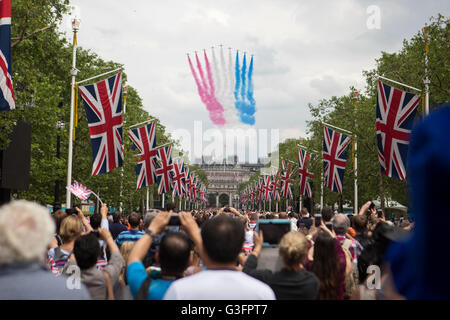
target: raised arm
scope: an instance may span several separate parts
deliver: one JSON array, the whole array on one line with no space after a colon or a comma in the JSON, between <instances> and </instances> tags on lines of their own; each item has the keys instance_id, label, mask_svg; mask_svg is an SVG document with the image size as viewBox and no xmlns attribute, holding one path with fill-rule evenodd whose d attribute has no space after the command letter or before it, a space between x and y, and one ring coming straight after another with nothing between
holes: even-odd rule
<instances>
[{"instance_id":1,"label":"raised arm","mask_svg":"<svg viewBox=\"0 0 450 320\"><path fill-rule=\"evenodd\" d=\"M151 235L147 231L135 244L129 256L128 261L128 265L134 262L138 261L142 262L150 247L153 240ZM171 214L165 211L161 211L152 221L148 228L149 232L154 235L157 235L163 232L166 228L169 222Z\"/></svg>"}]
</instances>

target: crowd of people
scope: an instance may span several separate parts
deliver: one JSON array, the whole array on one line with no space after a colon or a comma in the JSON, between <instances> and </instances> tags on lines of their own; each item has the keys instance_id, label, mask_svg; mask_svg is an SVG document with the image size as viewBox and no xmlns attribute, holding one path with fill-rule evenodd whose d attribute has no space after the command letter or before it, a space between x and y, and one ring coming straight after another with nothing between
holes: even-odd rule
<instances>
[{"instance_id":1,"label":"crowd of people","mask_svg":"<svg viewBox=\"0 0 450 320\"><path fill-rule=\"evenodd\" d=\"M389 221L369 201L363 205L358 214L351 215L325 208L314 214L303 208L298 212L264 212L256 210L240 210L230 207L176 212L173 203L168 203L164 210L152 210L141 215L135 211L124 217L118 213L108 214L108 206L102 205L100 212L87 217L77 208L58 210L51 215L46 208L36 203L24 200L15 200L0 207L0 299L108 299L195 300L199 299L240 300L273 300L277 299L330 300L449 299L448 286L450 280L445 271L447 257L438 245L446 242L446 233L440 230L449 223L448 205L443 204L450 191L450 149L441 148L446 142L450 112L448 108L430 115L412 134L409 159L410 170L414 170L409 180L411 199L414 210L414 221ZM290 226L275 245L267 246L264 240L264 232L258 228L266 219L283 221ZM279 259L279 267L274 267L266 259Z\"/></svg>"},{"instance_id":2,"label":"crowd of people","mask_svg":"<svg viewBox=\"0 0 450 320\"><path fill-rule=\"evenodd\" d=\"M271 212L243 210L228 207L177 212L173 203L168 203L165 210L150 210L142 216L135 211L124 217L117 212L110 214L105 203L99 212L86 217L80 209L56 210L51 216L46 209L34 203L19 199L0 208L0 283L3 289L0 298L7 299L147 299L151 300L242 299L307 299L311 300L376 299L380 297L380 289L367 288L367 269L374 264L382 269L381 278L384 282L383 258L390 241L407 233L411 226L394 226L378 216L368 201L361 209L360 214L355 216L334 212L329 208L324 208L319 215L311 215L305 207L299 214L292 212ZM278 268L262 268L258 262L265 249L262 229L257 232L258 220L287 220L291 231L285 233L276 247L282 266ZM44 283L49 288L44 295L39 289Z\"/></svg>"}]
</instances>

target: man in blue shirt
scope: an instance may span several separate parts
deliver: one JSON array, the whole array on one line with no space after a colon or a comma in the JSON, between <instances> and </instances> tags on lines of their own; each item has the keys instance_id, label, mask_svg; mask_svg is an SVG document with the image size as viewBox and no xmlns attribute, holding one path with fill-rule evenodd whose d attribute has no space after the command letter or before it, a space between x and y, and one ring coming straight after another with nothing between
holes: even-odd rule
<instances>
[{"instance_id":1,"label":"man in blue shirt","mask_svg":"<svg viewBox=\"0 0 450 320\"><path fill-rule=\"evenodd\" d=\"M128 220L130 225L130 230L124 231L119 234L115 240L116 244L120 247L123 243L128 241L135 242L139 240L144 234L144 232L140 231L139 228L141 222L141 218L140 217L137 213L133 212L129 216Z\"/></svg>"},{"instance_id":2,"label":"man in blue shirt","mask_svg":"<svg viewBox=\"0 0 450 320\"><path fill-rule=\"evenodd\" d=\"M156 260L161 265L161 272L152 272L150 275L152 279L147 295L147 300L162 300L167 290L174 280L183 277L183 274L188 265L190 256L191 246L188 238L184 233L178 232L168 232L162 239L158 250L155 256ZM160 212L152 221L145 233L136 243L131 252L128 260L127 275L127 280L132 294L135 299L144 281L148 277L146 270L142 261L148 251L155 236L162 233L167 227L171 214L170 212Z\"/></svg>"}]
</instances>

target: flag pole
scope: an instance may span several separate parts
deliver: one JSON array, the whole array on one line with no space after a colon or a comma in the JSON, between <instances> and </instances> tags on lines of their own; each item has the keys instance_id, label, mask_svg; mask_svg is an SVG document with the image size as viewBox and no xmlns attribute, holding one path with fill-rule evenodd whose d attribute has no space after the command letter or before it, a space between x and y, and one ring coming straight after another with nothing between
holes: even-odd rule
<instances>
[{"instance_id":1,"label":"flag pole","mask_svg":"<svg viewBox=\"0 0 450 320\"><path fill-rule=\"evenodd\" d=\"M147 186L146 191L146 209L148 212L149 208L149 186Z\"/></svg>"},{"instance_id":2,"label":"flag pole","mask_svg":"<svg viewBox=\"0 0 450 320\"><path fill-rule=\"evenodd\" d=\"M421 92L421 90L411 86L405 84L391 79L389 78L384 77L379 75L374 76L377 78L378 78L395 83L396 84L409 88L419 92Z\"/></svg>"},{"instance_id":3,"label":"flag pole","mask_svg":"<svg viewBox=\"0 0 450 320\"><path fill-rule=\"evenodd\" d=\"M162 208L166 207L165 206L165 193L162 193Z\"/></svg>"},{"instance_id":4,"label":"flag pole","mask_svg":"<svg viewBox=\"0 0 450 320\"><path fill-rule=\"evenodd\" d=\"M354 215L358 215L358 173L357 152L357 138L356 133L353 138L354 146L354 198ZM358 101L359 92L355 90L354 94L354 98L355 98L354 104L355 114L357 113L356 112ZM356 119L356 115L355 117L355 127L357 126Z\"/></svg>"},{"instance_id":5,"label":"flag pole","mask_svg":"<svg viewBox=\"0 0 450 320\"><path fill-rule=\"evenodd\" d=\"M425 28L424 26L423 31L425 39L425 77L424 81L425 87L425 115L429 115L429 87L430 81L428 77L428 55L429 51L428 34L428 30L426 25L425 23Z\"/></svg>"},{"instance_id":6,"label":"flag pole","mask_svg":"<svg viewBox=\"0 0 450 320\"><path fill-rule=\"evenodd\" d=\"M121 168L121 174L120 193L120 205L119 212L122 213L123 211L123 204L122 200L123 194L123 184L124 168L124 164ZM123 117L124 115L123 123L125 126L126 122L125 114L126 112L126 106L127 90L127 86L124 86L123 89Z\"/></svg>"},{"instance_id":7,"label":"flag pole","mask_svg":"<svg viewBox=\"0 0 450 320\"><path fill-rule=\"evenodd\" d=\"M66 186L68 187L71 185L72 177L72 169L73 147L73 138L74 116L75 84L75 79L78 72L76 68L76 59L77 37L77 33L79 29L80 21L76 16L72 21L73 39L72 65L72 67L70 72L72 77L71 84L71 94L70 117L69 137L68 156L67 182ZM71 193L67 188L66 195L66 208L71 208Z\"/></svg>"},{"instance_id":8,"label":"flag pole","mask_svg":"<svg viewBox=\"0 0 450 320\"><path fill-rule=\"evenodd\" d=\"M111 73L125 69L122 67L115 69L101 74L99 75L94 76L90 78L86 79L83 80L78 82L78 84L79 84L90 81L91 80L98 78Z\"/></svg>"},{"instance_id":9,"label":"flag pole","mask_svg":"<svg viewBox=\"0 0 450 320\"><path fill-rule=\"evenodd\" d=\"M332 125L324 122L322 122L322 124L337 130L342 131L350 135L351 136L352 136L355 134L352 132L339 127L335 126Z\"/></svg>"}]
</instances>

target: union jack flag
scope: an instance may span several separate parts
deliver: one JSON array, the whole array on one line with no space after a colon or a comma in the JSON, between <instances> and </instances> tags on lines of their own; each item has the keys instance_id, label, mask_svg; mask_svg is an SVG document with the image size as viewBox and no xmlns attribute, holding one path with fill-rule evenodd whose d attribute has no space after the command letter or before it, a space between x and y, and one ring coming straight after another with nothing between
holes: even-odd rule
<instances>
[{"instance_id":1,"label":"union jack flag","mask_svg":"<svg viewBox=\"0 0 450 320\"><path fill-rule=\"evenodd\" d=\"M272 188L271 177L270 175L268 175L264 176L263 192L264 196L264 201L270 201L271 199Z\"/></svg>"},{"instance_id":2,"label":"union jack flag","mask_svg":"<svg viewBox=\"0 0 450 320\"><path fill-rule=\"evenodd\" d=\"M197 187L197 183L198 183L196 175L193 173L191 173L190 186L190 191L189 189L190 196L190 200L192 201L196 201L197 199L197 195L196 193L198 189Z\"/></svg>"},{"instance_id":3,"label":"union jack flag","mask_svg":"<svg viewBox=\"0 0 450 320\"><path fill-rule=\"evenodd\" d=\"M87 200L90 196L92 193L92 191L90 190L85 186L76 181L73 181L75 182L71 185L66 187L69 191L77 197L82 200Z\"/></svg>"},{"instance_id":4,"label":"union jack flag","mask_svg":"<svg viewBox=\"0 0 450 320\"><path fill-rule=\"evenodd\" d=\"M11 50L11 0L0 0L0 111L15 109L15 99L13 90L12 75Z\"/></svg>"},{"instance_id":5,"label":"union jack flag","mask_svg":"<svg viewBox=\"0 0 450 320\"><path fill-rule=\"evenodd\" d=\"M350 138L347 136L324 126L323 157L324 165L324 183L329 189L335 192L342 193L343 180L346 164L348 149Z\"/></svg>"},{"instance_id":6,"label":"union jack flag","mask_svg":"<svg viewBox=\"0 0 450 320\"><path fill-rule=\"evenodd\" d=\"M172 176L173 188L173 197L179 196L180 198L184 196L183 195L185 191L184 181L185 177L185 173L183 167L183 159L180 158L177 162L176 159L173 163L173 172Z\"/></svg>"},{"instance_id":7,"label":"union jack flag","mask_svg":"<svg viewBox=\"0 0 450 320\"><path fill-rule=\"evenodd\" d=\"M260 201L264 201L264 180L260 178L258 182L258 190L259 194L258 199Z\"/></svg>"},{"instance_id":8,"label":"union jack flag","mask_svg":"<svg viewBox=\"0 0 450 320\"><path fill-rule=\"evenodd\" d=\"M418 104L421 96L401 90L378 81L378 88L376 115L376 124L378 148L378 156L380 163L381 174L403 180L406 178L406 170L405 166L407 155L411 131Z\"/></svg>"},{"instance_id":9,"label":"union jack flag","mask_svg":"<svg viewBox=\"0 0 450 320\"><path fill-rule=\"evenodd\" d=\"M155 183L156 179L156 170L154 161L157 155L156 144L156 125L154 120L146 125L141 127L129 130L128 135L133 143L133 149L138 149L139 153L138 155L139 159L135 168L137 176L137 189L149 186Z\"/></svg>"},{"instance_id":10,"label":"union jack flag","mask_svg":"<svg viewBox=\"0 0 450 320\"><path fill-rule=\"evenodd\" d=\"M123 153L122 130L123 117L122 114L122 73L119 73L107 79L94 84L79 87L80 92L83 99L86 112L91 140L93 156L93 163L92 176L112 171L114 169L123 165Z\"/></svg>"},{"instance_id":11,"label":"union jack flag","mask_svg":"<svg viewBox=\"0 0 450 320\"><path fill-rule=\"evenodd\" d=\"M206 198L207 192L206 187L203 183L200 187L200 201L206 203L207 203L207 196Z\"/></svg>"},{"instance_id":12,"label":"union jack flag","mask_svg":"<svg viewBox=\"0 0 450 320\"><path fill-rule=\"evenodd\" d=\"M172 183L172 172L173 166L172 161L171 144L157 149L157 158L158 168L157 166L156 171L158 186L158 194L166 193L170 192Z\"/></svg>"},{"instance_id":13,"label":"union jack flag","mask_svg":"<svg viewBox=\"0 0 450 320\"><path fill-rule=\"evenodd\" d=\"M276 175L274 171L273 178L271 184L273 200L276 201L280 201L280 196L278 188L279 186L279 180L280 172L278 171L277 170Z\"/></svg>"},{"instance_id":14,"label":"union jack flag","mask_svg":"<svg viewBox=\"0 0 450 320\"><path fill-rule=\"evenodd\" d=\"M290 178L292 174L291 169L291 164L289 163L287 167L283 159L283 168L284 172L282 172L281 177L282 184L281 187L281 196L288 199L292 200L293 198L292 190L290 185L294 183L294 182L295 181Z\"/></svg>"},{"instance_id":15,"label":"union jack flag","mask_svg":"<svg viewBox=\"0 0 450 320\"><path fill-rule=\"evenodd\" d=\"M312 198L312 183L311 179L313 179L315 175L308 170L308 163L310 159L311 154L307 152L299 146L298 156L299 156L298 164L299 162L298 174L299 172L299 185L300 195L303 195Z\"/></svg>"}]
</instances>

